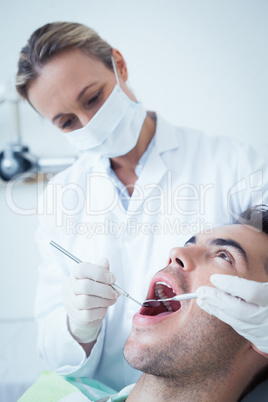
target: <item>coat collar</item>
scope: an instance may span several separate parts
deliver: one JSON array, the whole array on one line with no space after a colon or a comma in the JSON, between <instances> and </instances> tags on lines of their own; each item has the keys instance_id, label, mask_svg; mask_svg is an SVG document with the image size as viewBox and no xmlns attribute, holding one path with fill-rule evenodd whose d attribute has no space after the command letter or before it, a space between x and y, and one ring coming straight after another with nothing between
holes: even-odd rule
<instances>
[{"instance_id":1,"label":"coat collar","mask_svg":"<svg viewBox=\"0 0 268 402\"><path fill-rule=\"evenodd\" d=\"M157 120L155 136L155 147L159 154L179 147L179 141L178 136L176 131L176 127L167 122L167 121L157 114Z\"/></svg>"},{"instance_id":2,"label":"coat collar","mask_svg":"<svg viewBox=\"0 0 268 402\"><path fill-rule=\"evenodd\" d=\"M129 204L129 210L134 211L132 212L139 210L142 206L143 201L149 197L149 196L159 184L161 180L167 172L168 169L162 155L165 152L179 147L179 140L176 132L176 128L157 115L156 126L155 141L154 145L139 178L136 183L134 191ZM142 193L142 197L138 196Z\"/></svg>"}]
</instances>

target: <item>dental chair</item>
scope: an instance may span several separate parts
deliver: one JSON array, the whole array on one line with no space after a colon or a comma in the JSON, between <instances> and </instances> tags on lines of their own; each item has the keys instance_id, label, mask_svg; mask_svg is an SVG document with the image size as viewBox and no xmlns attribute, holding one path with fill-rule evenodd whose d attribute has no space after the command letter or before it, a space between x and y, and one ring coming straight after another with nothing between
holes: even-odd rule
<instances>
[{"instance_id":1,"label":"dental chair","mask_svg":"<svg viewBox=\"0 0 268 402\"><path fill-rule=\"evenodd\" d=\"M246 397L243 400L243 402L268 402L268 380L267 380L261 384L253 391Z\"/></svg>"}]
</instances>

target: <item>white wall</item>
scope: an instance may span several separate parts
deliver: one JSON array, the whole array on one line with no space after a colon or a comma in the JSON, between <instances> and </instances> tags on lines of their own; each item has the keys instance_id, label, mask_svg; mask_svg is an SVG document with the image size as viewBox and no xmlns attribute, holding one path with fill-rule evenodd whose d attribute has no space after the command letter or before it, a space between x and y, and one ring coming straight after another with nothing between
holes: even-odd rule
<instances>
[{"instance_id":1,"label":"white wall","mask_svg":"<svg viewBox=\"0 0 268 402\"><path fill-rule=\"evenodd\" d=\"M157 111L168 120L177 124L202 129L210 135L225 135L234 137L252 145L266 157L268 152L268 51L268 2L264 0L74 0L0 0L0 85L8 82L13 85L19 52L33 31L45 23L60 20L82 22L94 28L125 56L128 64L131 84L136 94L148 109ZM36 216L19 216L8 207L5 201L5 187L2 182L0 186L0 216L2 227L0 238L1 272L1 287L0 320L24 318L31 317L36 278L36 268L39 258L33 239L37 221ZM49 156L70 154L72 150L62 137L54 128L35 113L27 104L23 103L21 107L23 141L37 154ZM0 150L14 133L13 111L10 104L0 105ZM16 202L27 209L32 208L36 205L37 184L18 185L15 192Z\"/></svg>"}]
</instances>

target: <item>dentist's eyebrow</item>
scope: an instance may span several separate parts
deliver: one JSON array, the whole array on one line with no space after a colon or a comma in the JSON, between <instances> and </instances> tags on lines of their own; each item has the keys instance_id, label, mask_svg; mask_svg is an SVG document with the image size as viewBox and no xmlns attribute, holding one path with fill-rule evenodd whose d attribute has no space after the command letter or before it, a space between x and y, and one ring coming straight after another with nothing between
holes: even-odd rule
<instances>
[{"instance_id":1,"label":"dentist's eyebrow","mask_svg":"<svg viewBox=\"0 0 268 402\"><path fill-rule=\"evenodd\" d=\"M77 96L76 101L78 102L87 90L93 86L97 84L97 82L93 82L93 83L85 87L81 90ZM60 118L60 117L64 115L63 113L61 113L57 114L54 118L53 116L52 122L55 123L56 120Z\"/></svg>"},{"instance_id":2,"label":"dentist's eyebrow","mask_svg":"<svg viewBox=\"0 0 268 402\"><path fill-rule=\"evenodd\" d=\"M184 245L184 247L188 244L196 244L197 240L197 237L196 236L192 236Z\"/></svg>"},{"instance_id":3,"label":"dentist's eyebrow","mask_svg":"<svg viewBox=\"0 0 268 402\"><path fill-rule=\"evenodd\" d=\"M53 116L52 123L56 123L54 122L61 117L62 115L63 117L63 113L61 113L59 114L54 117Z\"/></svg>"},{"instance_id":4,"label":"dentist's eyebrow","mask_svg":"<svg viewBox=\"0 0 268 402\"><path fill-rule=\"evenodd\" d=\"M224 246L234 248L241 256L246 264L246 265L248 269L248 259L246 251L245 251L239 243L233 240L229 239L215 238L217 239L213 239L209 244L209 245L214 246Z\"/></svg>"},{"instance_id":5,"label":"dentist's eyebrow","mask_svg":"<svg viewBox=\"0 0 268 402\"><path fill-rule=\"evenodd\" d=\"M83 88L82 90L78 95L76 99L78 101L79 101L86 91L93 86L94 86L98 83L97 82L93 82L93 83Z\"/></svg>"}]
</instances>

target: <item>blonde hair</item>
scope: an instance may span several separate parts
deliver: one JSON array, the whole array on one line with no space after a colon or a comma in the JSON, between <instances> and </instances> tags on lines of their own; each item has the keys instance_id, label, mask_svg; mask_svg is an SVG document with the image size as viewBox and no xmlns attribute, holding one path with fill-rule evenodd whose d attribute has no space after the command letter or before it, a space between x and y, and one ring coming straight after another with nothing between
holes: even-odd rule
<instances>
[{"instance_id":1,"label":"blonde hair","mask_svg":"<svg viewBox=\"0 0 268 402\"><path fill-rule=\"evenodd\" d=\"M28 41L26 46L22 48L18 64L18 70L16 78L16 88L18 92L23 98L28 100L28 93L29 85L39 76L44 65L55 56L62 52L74 49L79 49L91 56L103 62L108 69L113 70L111 58L112 54L112 47L105 41L92 29L82 24L67 22L56 22L44 25L33 33Z\"/></svg>"}]
</instances>

